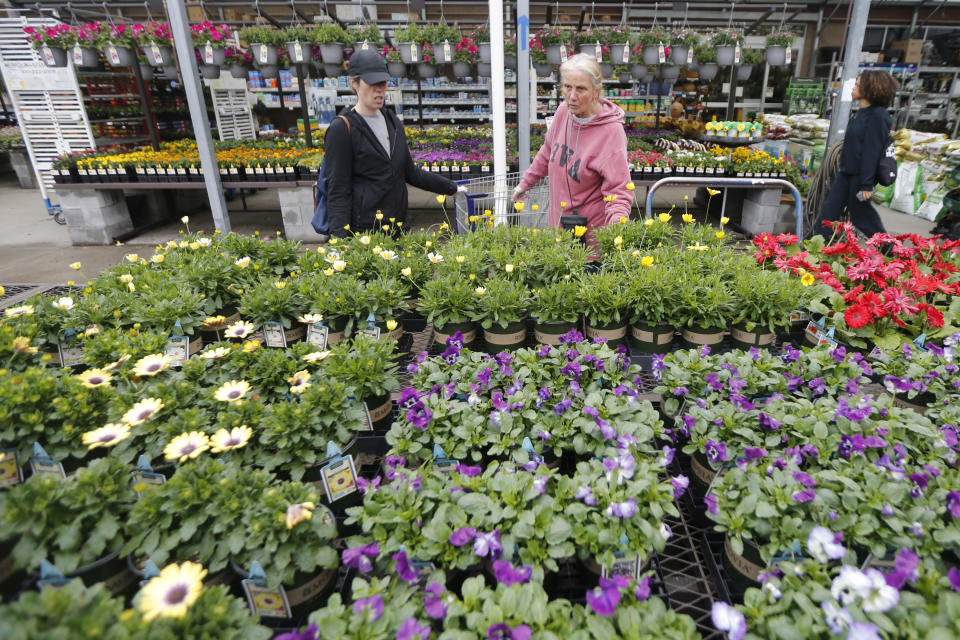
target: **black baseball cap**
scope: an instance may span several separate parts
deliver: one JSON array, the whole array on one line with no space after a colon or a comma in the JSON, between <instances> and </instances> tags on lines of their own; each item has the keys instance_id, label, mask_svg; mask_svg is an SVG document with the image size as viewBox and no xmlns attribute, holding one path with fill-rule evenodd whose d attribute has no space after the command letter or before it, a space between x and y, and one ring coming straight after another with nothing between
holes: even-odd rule
<instances>
[{"instance_id":1,"label":"black baseball cap","mask_svg":"<svg viewBox=\"0 0 960 640\"><path fill-rule=\"evenodd\" d=\"M392 78L387 72L386 64L383 58L374 49L359 49L352 54L349 60L348 73L350 77L358 77L368 84L372 85L388 81Z\"/></svg>"}]
</instances>

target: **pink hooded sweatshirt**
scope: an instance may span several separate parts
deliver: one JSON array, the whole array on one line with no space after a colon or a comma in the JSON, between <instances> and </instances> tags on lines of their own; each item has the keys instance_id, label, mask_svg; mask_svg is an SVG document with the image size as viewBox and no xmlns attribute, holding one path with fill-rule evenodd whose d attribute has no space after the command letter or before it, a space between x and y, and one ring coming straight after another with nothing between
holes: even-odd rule
<instances>
[{"instance_id":1,"label":"pink hooded sweatshirt","mask_svg":"<svg viewBox=\"0 0 960 640\"><path fill-rule=\"evenodd\" d=\"M625 186L631 181L627 158L626 137L623 125L623 111L608 100L601 99L601 111L585 124L577 123L565 103L561 104L546 135L544 143L520 183L520 187L526 192L544 177L548 177L550 198L549 221L552 227L558 227L561 215L579 214L587 217L589 229L605 226L629 215L632 205L632 194ZM617 195L612 201L605 201L604 196ZM560 202L567 202L562 209Z\"/></svg>"}]
</instances>

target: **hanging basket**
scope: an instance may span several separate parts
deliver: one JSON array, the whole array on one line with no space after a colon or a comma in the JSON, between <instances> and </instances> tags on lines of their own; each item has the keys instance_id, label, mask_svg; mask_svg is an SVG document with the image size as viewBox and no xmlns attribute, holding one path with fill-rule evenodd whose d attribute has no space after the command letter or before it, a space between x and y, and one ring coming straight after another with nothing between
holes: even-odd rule
<instances>
[{"instance_id":1,"label":"hanging basket","mask_svg":"<svg viewBox=\"0 0 960 640\"><path fill-rule=\"evenodd\" d=\"M704 81L709 81L716 77L720 66L716 63L710 62L712 63L703 63L699 65L698 70L699 78Z\"/></svg>"},{"instance_id":2,"label":"hanging basket","mask_svg":"<svg viewBox=\"0 0 960 640\"><path fill-rule=\"evenodd\" d=\"M603 78L609 79L613 77L614 67L611 63L601 63L600 67Z\"/></svg>"},{"instance_id":3,"label":"hanging basket","mask_svg":"<svg viewBox=\"0 0 960 640\"><path fill-rule=\"evenodd\" d=\"M538 77L541 78L546 78L550 76L553 72L554 65L547 63L532 63Z\"/></svg>"},{"instance_id":4,"label":"hanging basket","mask_svg":"<svg viewBox=\"0 0 960 640\"><path fill-rule=\"evenodd\" d=\"M172 62L172 47L168 46L153 45L141 46L141 53L147 58L147 62L152 66L157 67L164 67L169 66Z\"/></svg>"},{"instance_id":5,"label":"hanging basket","mask_svg":"<svg viewBox=\"0 0 960 640\"><path fill-rule=\"evenodd\" d=\"M472 68L470 64L465 62L453 62L453 75L458 78L463 79L471 76Z\"/></svg>"},{"instance_id":6,"label":"hanging basket","mask_svg":"<svg viewBox=\"0 0 960 640\"><path fill-rule=\"evenodd\" d=\"M254 64L259 68L266 66L276 66L277 62L277 49L273 46L260 43L251 43L251 51L254 60Z\"/></svg>"},{"instance_id":7,"label":"hanging basket","mask_svg":"<svg viewBox=\"0 0 960 640\"><path fill-rule=\"evenodd\" d=\"M242 79L246 79L248 76L248 71L246 66L242 64L234 64L229 67L230 74L233 78Z\"/></svg>"},{"instance_id":8,"label":"hanging basket","mask_svg":"<svg viewBox=\"0 0 960 640\"><path fill-rule=\"evenodd\" d=\"M130 48L122 46L109 45L103 48L103 52L109 64L114 67L131 67L136 59L134 53Z\"/></svg>"},{"instance_id":9,"label":"hanging basket","mask_svg":"<svg viewBox=\"0 0 960 640\"><path fill-rule=\"evenodd\" d=\"M612 62L617 65L624 65L629 64L629 56L630 48L628 43L610 44L610 57Z\"/></svg>"},{"instance_id":10,"label":"hanging basket","mask_svg":"<svg viewBox=\"0 0 960 640\"><path fill-rule=\"evenodd\" d=\"M277 77L279 70L278 66L275 64L271 65L260 65L259 70L261 74L264 78L273 78Z\"/></svg>"},{"instance_id":11,"label":"hanging basket","mask_svg":"<svg viewBox=\"0 0 960 640\"><path fill-rule=\"evenodd\" d=\"M672 82L677 80L679 76L679 66L675 65L663 65L661 69L663 80Z\"/></svg>"},{"instance_id":12,"label":"hanging basket","mask_svg":"<svg viewBox=\"0 0 960 640\"><path fill-rule=\"evenodd\" d=\"M410 42L405 42L397 45L403 63L410 64L420 63L422 60L422 53L418 44Z\"/></svg>"},{"instance_id":13,"label":"hanging basket","mask_svg":"<svg viewBox=\"0 0 960 640\"><path fill-rule=\"evenodd\" d=\"M681 45L671 46L671 57L674 65L686 65L688 60L689 47Z\"/></svg>"},{"instance_id":14,"label":"hanging basket","mask_svg":"<svg viewBox=\"0 0 960 640\"><path fill-rule=\"evenodd\" d=\"M199 69L201 77L208 79L216 79L220 77L220 73L221 69L218 65L210 64L206 64L204 63L199 65Z\"/></svg>"},{"instance_id":15,"label":"hanging basket","mask_svg":"<svg viewBox=\"0 0 960 640\"><path fill-rule=\"evenodd\" d=\"M647 66L643 64L636 63L631 65L630 71L633 78L639 81L648 81L644 79L648 76Z\"/></svg>"},{"instance_id":16,"label":"hanging basket","mask_svg":"<svg viewBox=\"0 0 960 640\"><path fill-rule=\"evenodd\" d=\"M342 64L330 63L323 63L324 75L328 77L338 77L343 74L343 69Z\"/></svg>"},{"instance_id":17,"label":"hanging basket","mask_svg":"<svg viewBox=\"0 0 960 640\"><path fill-rule=\"evenodd\" d=\"M489 64L491 61L491 57L490 42L484 42L482 43L478 43L478 53L480 61L481 62Z\"/></svg>"},{"instance_id":18,"label":"hanging basket","mask_svg":"<svg viewBox=\"0 0 960 640\"><path fill-rule=\"evenodd\" d=\"M602 49L601 44L597 43L595 44L581 44L578 49L579 53L588 55L592 56L596 58L598 62L602 59Z\"/></svg>"},{"instance_id":19,"label":"hanging basket","mask_svg":"<svg viewBox=\"0 0 960 640\"><path fill-rule=\"evenodd\" d=\"M178 71L176 65L171 64L163 67L162 71L162 75L167 78L175 79L178 78Z\"/></svg>"},{"instance_id":20,"label":"hanging basket","mask_svg":"<svg viewBox=\"0 0 960 640\"><path fill-rule=\"evenodd\" d=\"M310 62L311 58L311 49L309 45L304 45L297 41L286 43L288 54L292 63L299 64Z\"/></svg>"},{"instance_id":21,"label":"hanging basket","mask_svg":"<svg viewBox=\"0 0 960 640\"><path fill-rule=\"evenodd\" d=\"M154 69L149 64L145 63L140 63L140 71L143 82L148 82L153 80L155 75Z\"/></svg>"},{"instance_id":22,"label":"hanging basket","mask_svg":"<svg viewBox=\"0 0 960 640\"><path fill-rule=\"evenodd\" d=\"M436 77L437 73L437 67L435 64L425 63L421 63L417 65L417 72L420 78L431 78Z\"/></svg>"},{"instance_id":23,"label":"hanging basket","mask_svg":"<svg viewBox=\"0 0 960 640\"><path fill-rule=\"evenodd\" d=\"M642 51L644 64L649 65L659 64L659 46L655 45L644 45Z\"/></svg>"},{"instance_id":24,"label":"hanging basket","mask_svg":"<svg viewBox=\"0 0 960 640\"><path fill-rule=\"evenodd\" d=\"M225 63L225 49L214 47L211 43L195 49L200 53L200 60L201 64L210 65L223 66Z\"/></svg>"},{"instance_id":25,"label":"hanging basket","mask_svg":"<svg viewBox=\"0 0 960 640\"><path fill-rule=\"evenodd\" d=\"M546 53L548 62L553 65L559 65L564 61L565 57L564 52L567 45L559 44L554 45L550 45L546 47Z\"/></svg>"},{"instance_id":26,"label":"hanging basket","mask_svg":"<svg viewBox=\"0 0 960 640\"><path fill-rule=\"evenodd\" d=\"M401 62L388 62L387 65L388 72L392 77L401 78L405 78L407 75L407 68L405 64Z\"/></svg>"},{"instance_id":27,"label":"hanging basket","mask_svg":"<svg viewBox=\"0 0 960 640\"><path fill-rule=\"evenodd\" d=\"M717 64L727 66L733 64L735 56L735 47L733 46L725 45L716 47Z\"/></svg>"},{"instance_id":28,"label":"hanging basket","mask_svg":"<svg viewBox=\"0 0 960 640\"><path fill-rule=\"evenodd\" d=\"M68 60L66 49L58 47L50 47L45 45L40 48L41 58L46 66L51 67L66 67Z\"/></svg>"},{"instance_id":29,"label":"hanging basket","mask_svg":"<svg viewBox=\"0 0 960 640\"><path fill-rule=\"evenodd\" d=\"M618 81L621 83L628 83L632 82L633 78L632 74L629 72L622 72L618 74Z\"/></svg>"},{"instance_id":30,"label":"hanging basket","mask_svg":"<svg viewBox=\"0 0 960 640\"><path fill-rule=\"evenodd\" d=\"M454 48L450 43L445 41L441 43L436 43L432 45L434 56L434 62L437 64L448 64L453 62Z\"/></svg>"},{"instance_id":31,"label":"hanging basket","mask_svg":"<svg viewBox=\"0 0 960 640\"><path fill-rule=\"evenodd\" d=\"M343 53L344 45L341 43L330 43L328 44L319 44L320 48L322 60L326 63L343 63Z\"/></svg>"},{"instance_id":32,"label":"hanging basket","mask_svg":"<svg viewBox=\"0 0 960 640\"><path fill-rule=\"evenodd\" d=\"M487 78L491 77L492 67L490 63L483 63L481 62L477 64L477 72L479 77Z\"/></svg>"},{"instance_id":33,"label":"hanging basket","mask_svg":"<svg viewBox=\"0 0 960 640\"><path fill-rule=\"evenodd\" d=\"M782 46L771 46L766 48L766 62L771 66L784 66L786 63L786 47Z\"/></svg>"},{"instance_id":34,"label":"hanging basket","mask_svg":"<svg viewBox=\"0 0 960 640\"><path fill-rule=\"evenodd\" d=\"M70 50L71 58L75 66L86 68L93 68L99 66L99 54L97 49L90 47L84 47L77 45Z\"/></svg>"},{"instance_id":35,"label":"hanging basket","mask_svg":"<svg viewBox=\"0 0 960 640\"><path fill-rule=\"evenodd\" d=\"M737 77L739 81L745 81L749 79L751 75L753 69L753 65L740 65L737 69Z\"/></svg>"}]
</instances>

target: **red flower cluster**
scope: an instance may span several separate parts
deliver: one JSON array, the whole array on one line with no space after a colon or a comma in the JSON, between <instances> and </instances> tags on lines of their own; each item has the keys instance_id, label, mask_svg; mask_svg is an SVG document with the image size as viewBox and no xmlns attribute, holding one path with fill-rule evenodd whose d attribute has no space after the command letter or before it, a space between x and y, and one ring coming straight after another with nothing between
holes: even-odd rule
<instances>
[{"instance_id":1,"label":"red flower cluster","mask_svg":"<svg viewBox=\"0 0 960 640\"><path fill-rule=\"evenodd\" d=\"M875 235L863 246L856 240L851 223L830 223L837 233L843 232L847 241L825 246L813 257L806 250L789 255L785 246L796 243L797 237L790 234L761 234L752 239L756 249L754 256L759 265L771 260L777 269L800 275L808 273L840 294L848 307L842 313L847 326L854 330L866 327L885 317L901 328L919 316L925 327L940 328L945 322L942 308L935 307L937 294L952 296L960 295L960 280L955 262L960 251L960 241L944 241L939 237L926 238L913 234L894 236L886 233Z\"/></svg>"}]
</instances>

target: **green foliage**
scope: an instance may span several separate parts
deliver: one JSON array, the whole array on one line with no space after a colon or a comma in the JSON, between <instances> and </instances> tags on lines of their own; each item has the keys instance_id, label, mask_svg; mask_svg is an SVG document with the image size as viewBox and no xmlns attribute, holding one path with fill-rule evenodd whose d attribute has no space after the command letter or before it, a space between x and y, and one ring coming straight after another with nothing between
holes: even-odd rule
<instances>
[{"instance_id":1,"label":"green foliage","mask_svg":"<svg viewBox=\"0 0 960 640\"><path fill-rule=\"evenodd\" d=\"M8 640L45 640L53 638L101 638L105 640L126 640L132 637L129 629L121 623L124 606L122 599L112 597L102 584L96 584L86 589L80 579L75 579L60 589L46 587L39 591L31 590L23 591L16 601L0 607L0 635Z\"/></svg>"},{"instance_id":2,"label":"green foliage","mask_svg":"<svg viewBox=\"0 0 960 640\"><path fill-rule=\"evenodd\" d=\"M598 327L623 321L628 302L624 284L619 275L609 271L602 271L597 273L581 275L579 279L579 296L584 314L591 326Z\"/></svg>"},{"instance_id":3,"label":"green foliage","mask_svg":"<svg viewBox=\"0 0 960 640\"><path fill-rule=\"evenodd\" d=\"M789 326L791 313L796 309L804 307L808 299L808 288L801 284L800 279L787 272L753 269L741 271L730 284L735 297L736 314L732 318L733 323L747 323L747 331L752 330L752 323L767 329L772 333L776 328Z\"/></svg>"},{"instance_id":4,"label":"green foliage","mask_svg":"<svg viewBox=\"0 0 960 640\"><path fill-rule=\"evenodd\" d=\"M483 293L478 288L478 309L482 317L481 322L484 328L488 329L495 325L504 328L519 321L526 315L531 296L529 290L524 284L498 277L487 280L483 288Z\"/></svg>"},{"instance_id":5,"label":"green foliage","mask_svg":"<svg viewBox=\"0 0 960 640\"><path fill-rule=\"evenodd\" d=\"M257 44L261 44L269 46L279 46L285 42L284 32L275 28L266 26L252 26L243 28L239 30L239 37L245 42L250 45Z\"/></svg>"},{"instance_id":6,"label":"green foliage","mask_svg":"<svg viewBox=\"0 0 960 640\"><path fill-rule=\"evenodd\" d=\"M350 340L339 343L331 348L332 354L324 361L326 374L356 389L357 397L363 399L381 395L399 389L399 383L396 376L398 366L392 359L395 342L387 339L377 340L363 334L358 334Z\"/></svg>"},{"instance_id":7,"label":"green foliage","mask_svg":"<svg viewBox=\"0 0 960 640\"><path fill-rule=\"evenodd\" d=\"M571 280L560 280L536 290L530 308L531 315L540 323L551 322L574 322L579 319L580 305L578 298L579 288L577 283Z\"/></svg>"},{"instance_id":8,"label":"green foliage","mask_svg":"<svg viewBox=\"0 0 960 640\"><path fill-rule=\"evenodd\" d=\"M474 284L466 278L454 273L424 282L418 309L438 330L443 330L448 323L462 323L474 320L478 317L478 296Z\"/></svg>"}]
</instances>

